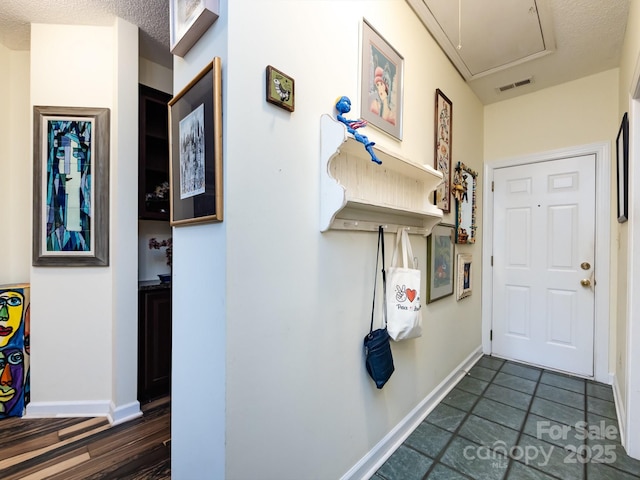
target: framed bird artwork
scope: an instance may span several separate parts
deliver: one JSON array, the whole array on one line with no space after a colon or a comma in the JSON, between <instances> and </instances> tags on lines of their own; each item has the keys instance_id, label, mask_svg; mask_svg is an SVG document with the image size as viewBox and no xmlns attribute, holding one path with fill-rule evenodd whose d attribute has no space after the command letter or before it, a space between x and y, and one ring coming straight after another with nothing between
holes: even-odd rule
<instances>
[{"instance_id":1,"label":"framed bird artwork","mask_svg":"<svg viewBox=\"0 0 640 480\"><path fill-rule=\"evenodd\" d=\"M271 103L291 112L293 112L295 107L295 82L293 78L287 75L270 65L266 66L266 98L267 102Z\"/></svg>"}]
</instances>

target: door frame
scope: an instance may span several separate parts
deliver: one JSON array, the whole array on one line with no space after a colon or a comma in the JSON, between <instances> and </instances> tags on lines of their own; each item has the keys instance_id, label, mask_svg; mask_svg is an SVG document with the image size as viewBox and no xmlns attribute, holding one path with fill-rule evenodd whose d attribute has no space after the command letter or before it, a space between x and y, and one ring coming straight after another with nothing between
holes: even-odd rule
<instances>
[{"instance_id":1,"label":"door frame","mask_svg":"<svg viewBox=\"0 0 640 480\"><path fill-rule=\"evenodd\" d=\"M488 162L484 164L483 187L483 219L482 223L483 237L482 282L482 343L483 353L492 354L490 335L492 327L493 293L493 274L491 260L493 253L493 217L494 203L491 188L495 169L594 154L596 166L596 218L595 229L596 243L594 268L598 288L595 289L594 307L595 311L594 350L594 380L611 385L613 380L612 375L609 371L610 305L611 225L611 147L609 142L596 143L543 152Z\"/></svg>"}]
</instances>

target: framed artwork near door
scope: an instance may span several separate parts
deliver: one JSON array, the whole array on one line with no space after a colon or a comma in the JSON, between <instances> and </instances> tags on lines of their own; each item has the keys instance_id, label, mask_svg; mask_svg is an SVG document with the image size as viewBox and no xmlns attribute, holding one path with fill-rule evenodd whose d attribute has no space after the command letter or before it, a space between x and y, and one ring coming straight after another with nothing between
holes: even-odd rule
<instances>
[{"instance_id":1,"label":"framed artwork near door","mask_svg":"<svg viewBox=\"0 0 640 480\"><path fill-rule=\"evenodd\" d=\"M453 178L451 186L452 192L456 202L456 243L461 244L473 244L476 240L476 208L477 172L466 166L463 162L458 162Z\"/></svg>"},{"instance_id":2,"label":"framed artwork near door","mask_svg":"<svg viewBox=\"0 0 640 480\"><path fill-rule=\"evenodd\" d=\"M34 184L32 262L34 266L109 266L109 149L110 109L104 108L33 106L34 128Z\"/></svg>"},{"instance_id":3,"label":"framed artwork near door","mask_svg":"<svg viewBox=\"0 0 640 480\"><path fill-rule=\"evenodd\" d=\"M471 295L472 293L472 255L468 253L459 253L457 256L457 274L458 278L457 285L457 300L460 300Z\"/></svg>"},{"instance_id":4,"label":"framed artwork near door","mask_svg":"<svg viewBox=\"0 0 640 480\"><path fill-rule=\"evenodd\" d=\"M629 125L626 111L623 116L617 137L616 147L617 161L617 211L618 223L625 223L628 219L628 185L629 161L628 156L629 150L628 133Z\"/></svg>"},{"instance_id":5,"label":"framed artwork near door","mask_svg":"<svg viewBox=\"0 0 640 480\"><path fill-rule=\"evenodd\" d=\"M451 212L451 170L452 136L452 103L440 89L436 89L435 104L435 117L434 121L435 129L435 133L434 144L435 148L434 165L435 169L443 173L444 182L434 191L434 204L445 213Z\"/></svg>"},{"instance_id":6,"label":"framed artwork near door","mask_svg":"<svg viewBox=\"0 0 640 480\"><path fill-rule=\"evenodd\" d=\"M451 225L439 224L434 227L430 235L427 239L427 278L428 282L427 291L427 304L453 294L454 286L454 247L455 227Z\"/></svg>"}]
</instances>

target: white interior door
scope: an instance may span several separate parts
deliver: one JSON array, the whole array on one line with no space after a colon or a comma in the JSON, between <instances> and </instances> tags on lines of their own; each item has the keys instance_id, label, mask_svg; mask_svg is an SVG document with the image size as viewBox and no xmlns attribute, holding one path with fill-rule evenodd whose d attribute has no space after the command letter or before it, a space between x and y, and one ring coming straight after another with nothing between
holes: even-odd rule
<instances>
[{"instance_id":1,"label":"white interior door","mask_svg":"<svg viewBox=\"0 0 640 480\"><path fill-rule=\"evenodd\" d=\"M496 169L494 173L494 191L492 352L496 355L585 376L593 376L594 331L595 181L595 154Z\"/></svg>"}]
</instances>

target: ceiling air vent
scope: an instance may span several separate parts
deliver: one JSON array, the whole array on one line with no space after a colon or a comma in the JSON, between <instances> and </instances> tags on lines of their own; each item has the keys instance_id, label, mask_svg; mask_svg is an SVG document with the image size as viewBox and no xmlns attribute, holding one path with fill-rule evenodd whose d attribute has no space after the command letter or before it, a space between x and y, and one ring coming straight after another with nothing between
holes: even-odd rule
<instances>
[{"instance_id":1,"label":"ceiling air vent","mask_svg":"<svg viewBox=\"0 0 640 480\"><path fill-rule=\"evenodd\" d=\"M512 83L508 84L498 87L497 88L498 93L501 93L510 90L514 88L521 87L533 83L533 77L531 77Z\"/></svg>"}]
</instances>

